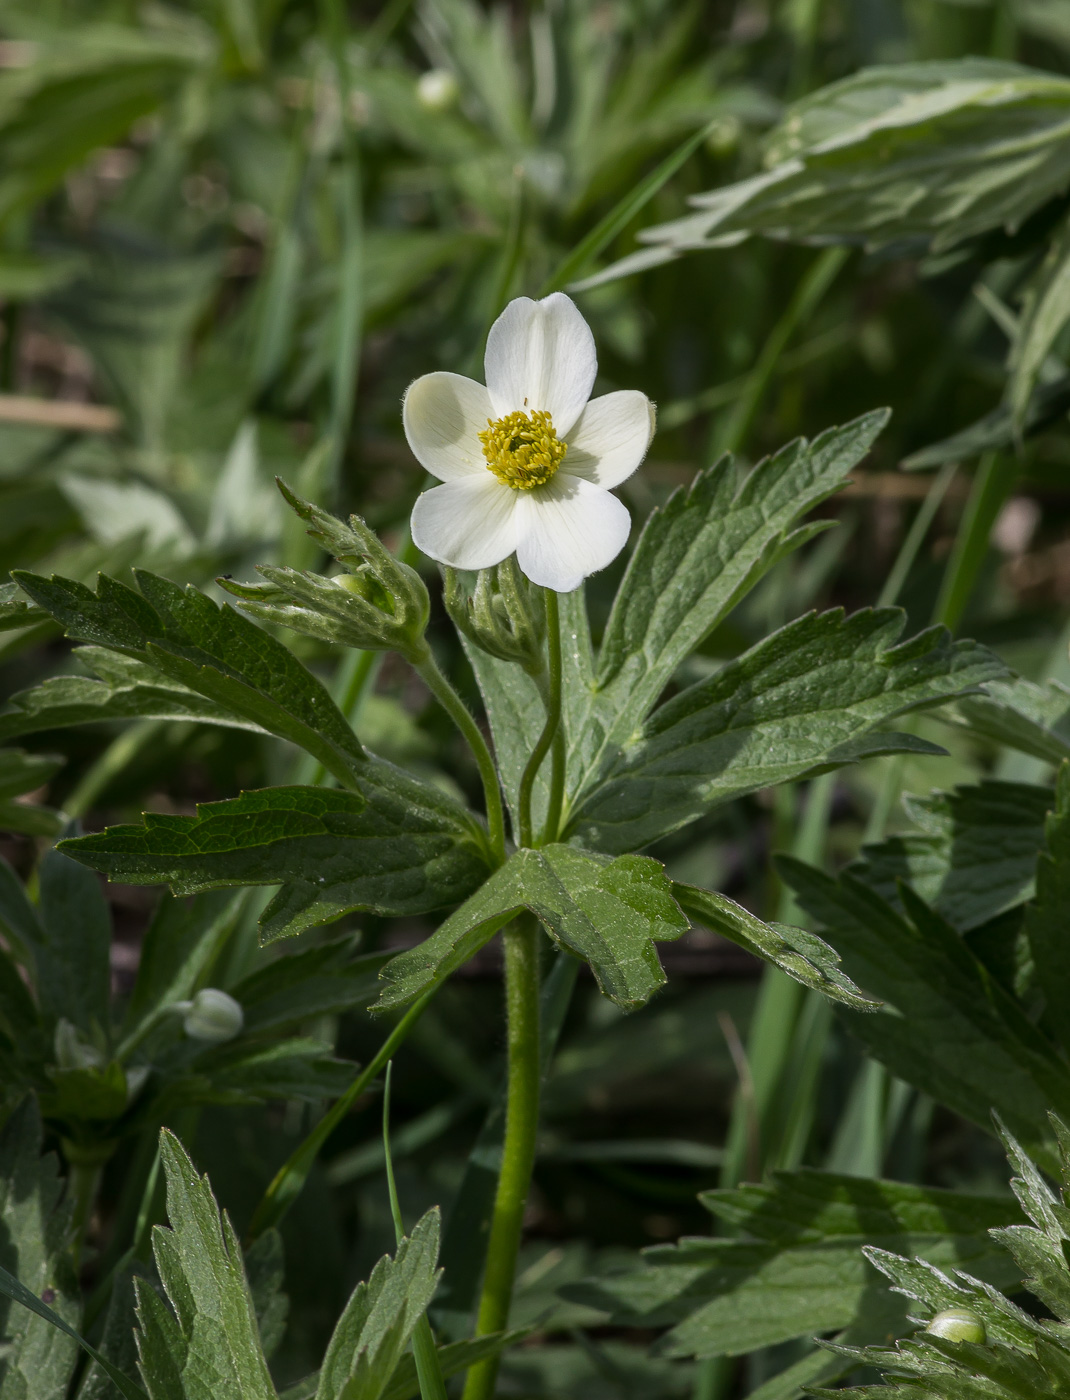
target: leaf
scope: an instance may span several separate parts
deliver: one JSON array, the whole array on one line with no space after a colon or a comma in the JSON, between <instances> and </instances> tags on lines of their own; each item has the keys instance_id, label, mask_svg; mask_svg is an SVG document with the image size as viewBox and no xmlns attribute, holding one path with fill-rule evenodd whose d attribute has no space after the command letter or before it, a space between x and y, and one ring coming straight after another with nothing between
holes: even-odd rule
<instances>
[{"instance_id":1,"label":"leaf","mask_svg":"<svg viewBox=\"0 0 1070 1400\"><path fill-rule=\"evenodd\" d=\"M973 641L953 642L945 629L935 627L897 645L906 616L896 609L866 609L846 619L841 610L805 615L765 639L711 677L670 699L622 743L597 786L587 786L577 799L568 830L595 849L617 851L642 847L700 817L720 803L767 786L820 773L879 753L941 751L910 735L872 731L898 714L940 703L1006 672L1002 661Z\"/></svg>"},{"instance_id":2,"label":"leaf","mask_svg":"<svg viewBox=\"0 0 1070 1400\"><path fill-rule=\"evenodd\" d=\"M408 1237L402 1239L393 1258L385 1256L377 1263L367 1282L357 1285L330 1339L316 1390L316 1400L381 1400L419 1319L425 1314L438 1282L439 1213L436 1207L423 1216Z\"/></svg>"},{"instance_id":3,"label":"leaf","mask_svg":"<svg viewBox=\"0 0 1070 1400\"><path fill-rule=\"evenodd\" d=\"M389 962L380 975L388 984L373 1009L378 1012L403 1005L442 980L483 946L514 915L525 908L537 917L555 942L590 963L602 993L629 1011L643 1005L665 981L653 941L678 938L689 926L672 897L672 889L659 863L648 857L627 854L614 860L564 845L550 845L537 850L520 849L426 941Z\"/></svg>"},{"instance_id":4,"label":"leaf","mask_svg":"<svg viewBox=\"0 0 1070 1400\"><path fill-rule=\"evenodd\" d=\"M0 1394L13 1400L48 1400L64 1394L75 1367L79 1347L69 1331L80 1323L81 1303L67 1248L69 1206L61 1204L62 1186L54 1154L42 1157L42 1127L34 1100L28 1096L11 1114L0 1135L0 1291L20 1307L9 1305L2 1310L0 1364Z\"/></svg>"},{"instance_id":5,"label":"leaf","mask_svg":"<svg viewBox=\"0 0 1070 1400\"><path fill-rule=\"evenodd\" d=\"M56 836L66 823L58 813L44 807L24 801L12 800L42 786L62 768L65 760L61 757L34 754L18 749L0 749L0 828L31 835Z\"/></svg>"},{"instance_id":6,"label":"leaf","mask_svg":"<svg viewBox=\"0 0 1070 1400\"><path fill-rule=\"evenodd\" d=\"M13 583L0 584L0 632L31 626L48 620L48 614L42 609L35 607L22 593L17 584Z\"/></svg>"},{"instance_id":7,"label":"leaf","mask_svg":"<svg viewBox=\"0 0 1070 1400\"><path fill-rule=\"evenodd\" d=\"M244 1271L240 1246L227 1216L220 1214L206 1177L200 1177L176 1137L165 1129L160 1135L160 1153L166 1179L169 1228L153 1228L153 1250L160 1279L173 1314L149 1284L136 1280L139 1326L138 1344L142 1373L153 1400L231 1395L246 1400L276 1400L262 1347L253 1302Z\"/></svg>"},{"instance_id":8,"label":"leaf","mask_svg":"<svg viewBox=\"0 0 1070 1400\"><path fill-rule=\"evenodd\" d=\"M203 1051L195 1061L193 1074L186 1079L174 1081L169 1090L175 1101L193 1105L206 1102L235 1106L281 1100L299 1100L317 1103L340 1096L352 1082L355 1066L332 1055L330 1042L310 1037L295 1037L284 1040L258 1041L243 1036L240 1041Z\"/></svg>"},{"instance_id":9,"label":"leaf","mask_svg":"<svg viewBox=\"0 0 1070 1400\"><path fill-rule=\"evenodd\" d=\"M903 885L899 895L906 913L900 914L849 871L835 880L791 857L779 856L776 867L822 935L841 954L847 974L887 1005L869 1016L844 1010L851 1031L894 1073L987 1130L995 1107L1017 1134L1033 1146L1042 1146L1042 1124L1050 1107L1063 1114L1070 1103L1070 1078L1060 1055L1014 999L988 971L954 929Z\"/></svg>"},{"instance_id":10,"label":"leaf","mask_svg":"<svg viewBox=\"0 0 1070 1400\"><path fill-rule=\"evenodd\" d=\"M970 461L991 450L1016 447L1021 440L1035 435L1064 418L1070 403L1070 375L1053 383L1040 385L1030 399L1021 424L1016 426L1009 407L1003 404L962 430L908 456L900 465L907 470L920 470L939 467L947 463Z\"/></svg>"},{"instance_id":11,"label":"leaf","mask_svg":"<svg viewBox=\"0 0 1070 1400\"><path fill-rule=\"evenodd\" d=\"M271 1228L260 1235L245 1252L245 1266L264 1354L269 1360L284 1336L290 1300L283 1290L285 1274L282 1239L277 1229Z\"/></svg>"},{"instance_id":12,"label":"leaf","mask_svg":"<svg viewBox=\"0 0 1070 1400\"><path fill-rule=\"evenodd\" d=\"M4 155L0 163L0 220L33 203L60 182L68 170L83 163L91 152L119 141L137 119L156 109L173 94L180 83L212 56L201 30L170 28L159 34L112 24L81 24L71 27L56 26L46 41L35 45L35 62L4 74L0 87L0 126Z\"/></svg>"},{"instance_id":13,"label":"leaf","mask_svg":"<svg viewBox=\"0 0 1070 1400\"><path fill-rule=\"evenodd\" d=\"M1070 690L1054 678L1039 685L1017 676L1010 680L987 683L984 695L964 697L957 702L951 711L941 715L941 719L954 720L983 737L1049 763L1058 764L1070 757Z\"/></svg>"},{"instance_id":14,"label":"leaf","mask_svg":"<svg viewBox=\"0 0 1070 1400\"><path fill-rule=\"evenodd\" d=\"M776 966L800 983L849 1006L862 1010L872 1009L876 1006L839 969L839 958L831 948L815 935L801 929L778 923L768 924L721 894L674 882L672 888L674 898L687 916Z\"/></svg>"},{"instance_id":15,"label":"leaf","mask_svg":"<svg viewBox=\"0 0 1070 1400\"><path fill-rule=\"evenodd\" d=\"M1035 984L1043 996L1046 1008L1045 1020L1066 1044L1066 1037L1063 1031L1070 1008L1070 955L1066 935L1066 912L1070 895L1070 764L1064 763L1058 773L1053 810L1045 823L1042 847L1036 859L1036 892L1034 900L1026 907L1024 927L1036 968Z\"/></svg>"},{"instance_id":16,"label":"leaf","mask_svg":"<svg viewBox=\"0 0 1070 1400\"><path fill-rule=\"evenodd\" d=\"M428 784L420 784L377 760L362 764L363 791L297 787L260 789L220 802L200 804L196 817L145 814L144 826L121 826L61 843L65 853L118 881L135 884L168 883L176 895L241 884L283 884L260 918L264 940L291 935L359 908L397 916L423 912L464 899L486 871L476 831L456 805Z\"/></svg>"},{"instance_id":17,"label":"leaf","mask_svg":"<svg viewBox=\"0 0 1070 1400\"><path fill-rule=\"evenodd\" d=\"M11 695L8 707L0 714L0 740L75 725L137 718L194 721L264 732L261 726L234 713L164 675L153 666L102 647L86 646L75 649L74 658L98 679L74 675L54 676L34 687Z\"/></svg>"},{"instance_id":18,"label":"leaf","mask_svg":"<svg viewBox=\"0 0 1070 1400\"><path fill-rule=\"evenodd\" d=\"M375 953L351 959L353 938L343 938L276 959L230 988L231 993L243 1006L245 1031L253 1034L290 1028L313 1017L345 1011L366 1003L368 997L376 990L378 975L390 954Z\"/></svg>"},{"instance_id":19,"label":"leaf","mask_svg":"<svg viewBox=\"0 0 1070 1400\"><path fill-rule=\"evenodd\" d=\"M723 246L755 233L806 242L849 241L875 248L899 241L921 242L938 252L998 227L1016 230L1029 215L1064 190L1070 171L1064 135L1070 108L1070 83L1063 77L1011 63L970 58L954 61L877 66L829 85L793 104L768 139L764 173L690 199L697 212L644 231L639 238L664 257L705 246ZM609 268L602 281L628 269Z\"/></svg>"},{"instance_id":20,"label":"leaf","mask_svg":"<svg viewBox=\"0 0 1070 1400\"><path fill-rule=\"evenodd\" d=\"M1043 840L1044 820L1051 803L1050 788L988 780L973 786L962 786L950 792L903 799L906 812L923 831L893 836L880 844L868 845L848 869L892 906L902 910L897 887L901 879L961 933L969 932L1032 896L1037 852Z\"/></svg>"},{"instance_id":21,"label":"leaf","mask_svg":"<svg viewBox=\"0 0 1070 1400\"><path fill-rule=\"evenodd\" d=\"M697 475L690 489L677 491L646 523L617 594L600 651L597 672L583 708L570 727L570 768L579 766L577 803L604 775L619 751L634 735L684 659L778 560L828 524L798 527L797 521L809 510L845 484L847 472L863 458L888 418L881 410L821 435L811 443L800 438L747 473L727 456Z\"/></svg>"},{"instance_id":22,"label":"leaf","mask_svg":"<svg viewBox=\"0 0 1070 1400\"><path fill-rule=\"evenodd\" d=\"M135 1034L155 1017L160 1009L176 1001L189 999L198 988L206 971L220 954L235 926L244 904L243 896L223 891L200 894L189 900L161 899L143 939L136 980L126 1009L124 1035Z\"/></svg>"},{"instance_id":23,"label":"leaf","mask_svg":"<svg viewBox=\"0 0 1070 1400\"><path fill-rule=\"evenodd\" d=\"M447 1344L436 1348L442 1375L446 1379L465 1371L478 1362L498 1354L525 1339L529 1334L529 1328L519 1328L511 1331L492 1333ZM421 1394L414 1359L410 1352L401 1356L396 1369L382 1396L382 1400L412 1400Z\"/></svg>"},{"instance_id":24,"label":"leaf","mask_svg":"<svg viewBox=\"0 0 1070 1400\"><path fill-rule=\"evenodd\" d=\"M63 1018L88 1033L94 1022L105 1027L109 1021L111 926L109 910L97 877L55 849L47 853L40 866L40 936L33 950L38 991L44 1015L53 1022Z\"/></svg>"},{"instance_id":25,"label":"leaf","mask_svg":"<svg viewBox=\"0 0 1070 1400\"><path fill-rule=\"evenodd\" d=\"M218 605L190 585L186 589L138 569L135 573L139 593L102 574L96 595L77 581L18 573L19 586L55 617L69 636L130 654L230 712L306 749L345 785L350 785L365 756L362 747L322 684L277 640L226 605Z\"/></svg>"},{"instance_id":26,"label":"leaf","mask_svg":"<svg viewBox=\"0 0 1070 1400\"><path fill-rule=\"evenodd\" d=\"M800 1337L847 1327L873 1303L874 1280L860 1252L867 1241L920 1254L941 1264L968 1266L999 1285L1017 1283L1019 1276L1004 1253L985 1236L986 1228L1014 1223L1017 1212L1009 1200L810 1170L774 1173L771 1183L705 1193L701 1202L745 1238L693 1238L645 1250L641 1267L563 1288L565 1298L605 1311L613 1325L672 1327L656 1346L657 1353L671 1357L733 1355Z\"/></svg>"},{"instance_id":27,"label":"leaf","mask_svg":"<svg viewBox=\"0 0 1070 1400\"><path fill-rule=\"evenodd\" d=\"M501 660L475 646L462 633L461 640L479 686L490 723L503 790L515 823L518 807L519 786L525 767L545 723L545 707L534 680L518 665ZM559 617L562 653L562 725L568 746L574 749L583 726L593 683L593 657L583 589L559 598ZM536 778L532 799L532 818L537 828L544 819L548 800L550 765L545 763Z\"/></svg>"},{"instance_id":28,"label":"leaf","mask_svg":"<svg viewBox=\"0 0 1070 1400\"><path fill-rule=\"evenodd\" d=\"M1040 267L1029 285L1010 358L1010 376L1006 395L1016 430L1022 429L1033 392L1047 359L1064 327L1070 319L1070 221L1064 221L1054 238Z\"/></svg>"}]
</instances>

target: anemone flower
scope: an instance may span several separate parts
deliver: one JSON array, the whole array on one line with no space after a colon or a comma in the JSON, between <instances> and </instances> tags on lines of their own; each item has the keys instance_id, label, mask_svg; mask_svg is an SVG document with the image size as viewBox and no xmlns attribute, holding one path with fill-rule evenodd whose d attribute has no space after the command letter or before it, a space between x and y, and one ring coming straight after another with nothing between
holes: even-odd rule
<instances>
[{"instance_id":1,"label":"anemone flower","mask_svg":"<svg viewBox=\"0 0 1070 1400\"><path fill-rule=\"evenodd\" d=\"M540 301L516 298L503 311L489 332L485 358L486 386L458 374L437 371L415 380L404 397L403 420L407 441L419 462L443 483L418 497L411 519L413 540L428 556L458 569L479 570L499 563L515 551L520 569L532 582L559 592L571 592L589 575L608 566L625 545L630 527L628 511L610 492L636 470L645 455L654 429L654 406L640 391L623 390L590 400L598 366L592 332L570 297L556 292Z\"/></svg>"}]
</instances>

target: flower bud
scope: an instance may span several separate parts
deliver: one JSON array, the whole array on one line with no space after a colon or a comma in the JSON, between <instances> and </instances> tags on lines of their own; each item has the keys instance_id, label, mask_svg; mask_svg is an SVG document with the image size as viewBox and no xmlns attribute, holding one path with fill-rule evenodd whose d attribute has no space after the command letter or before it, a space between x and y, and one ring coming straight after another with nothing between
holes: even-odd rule
<instances>
[{"instance_id":1,"label":"flower bud","mask_svg":"<svg viewBox=\"0 0 1070 1400\"><path fill-rule=\"evenodd\" d=\"M541 599L520 571L514 556L497 565L478 572L474 589L467 588L464 576L448 566L445 571L444 603L455 624L477 647L501 659L519 664L532 675L538 675L544 666L545 613Z\"/></svg>"},{"instance_id":2,"label":"flower bud","mask_svg":"<svg viewBox=\"0 0 1070 1400\"><path fill-rule=\"evenodd\" d=\"M986 1327L980 1316L970 1308L956 1307L943 1310L935 1314L924 1330L928 1333L956 1343L964 1342L983 1344L987 1341Z\"/></svg>"},{"instance_id":3,"label":"flower bud","mask_svg":"<svg viewBox=\"0 0 1070 1400\"><path fill-rule=\"evenodd\" d=\"M416 83L417 100L424 109L431 112L441 112L452 108L458 100L460 89L455 75L449 69L435 68L422 73Z\"/></svg>"},{"instance_id":4,"label":"flower bud","mask_svg":"<svg viewBox=\"0 0 1070 1400\"><path fill-rule=\"evenodd\" d=\"M176 1003L175 1009L183 1012L183 1025L186 1035L192 1039L212 1043L223 1043L236 1037L243 1029L244 1019L242 1007L236 1000L224 991L214 988L206 988L197 992L192 1001Z\"/></svg>"},{"instance_id":5,"label":"flower bud","mask_svg":"<svg viewBox=\"0 0 1070 1400\"><path fill-rule=\"evenodd\" d=\"M296 569L261 566L258 570L268 582L250 585L220 578L220 585L239 598L243 611L319 639L369 650L395 650L416 663L426 656L424 636L431 607L426 587L416 571L393 556L361 518L354 515L346 523L293 494L280 482L280 489L297 514L314 526L308 533L337 559L345 572L331 577Z\"/></svg>"},{"instance_id":6,"label":"flower bud","mask_svg":"<svg viewBox=\"0 0 1070 1400\"><path fill-rule=\"evenodd\" d=\"M105 1063L105 1057L101 1050L85 1039L77 1028L67 1018L60 1018L56 1025L54 1037L54 1049L57 1066L61 1070L101 1068Z\"/></svg>"}]
</instances>

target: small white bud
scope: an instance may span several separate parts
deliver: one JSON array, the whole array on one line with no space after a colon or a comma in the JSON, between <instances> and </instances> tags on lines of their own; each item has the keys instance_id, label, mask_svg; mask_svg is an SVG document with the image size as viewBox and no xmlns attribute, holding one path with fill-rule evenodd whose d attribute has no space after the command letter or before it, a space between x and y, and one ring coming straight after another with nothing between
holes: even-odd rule
<instances>
[{"instance_id":1,"label":"small white bud","mask_svg":"<svg viewBox=\"0 0 1070 1400\"><path fill-rule=\"evenodd\" d=\"M186 1035L193 1039L213 1043L223 1043L236 1037L243 1029L244 1019L242 1007L236 1000L224 991L214 988L206 988L198 991L191 1002L178 1004L176 1008L183 1011L183 1025Z\"/></svg>"},{"instance_id":2,"label":"small white bud","mask_svg":"<svg viewBox=\"0 0 1070 1400\"><path fill-rule=\"evenodd\" d=\"M978 1344L984 1344L988 1338L983 1320L977 1313L970 1308L960 1307L946 1309L936 1313L926 1327L926 1332L956 1343L967 1342Z\"/></svg>"},{"instance_id":3,"label":"small white bud","mask_svg":"<svg viewBox=\"0 0 1070 1400\"><path fill-rule=\"evenodd\" d=\"M420 104L428 111L437 112L445 111L454 106L458 99L460 90L458 82L454 74L448 69L437 68L423 72L417 81L417 97Z\"/></svg>"}]
</instances>

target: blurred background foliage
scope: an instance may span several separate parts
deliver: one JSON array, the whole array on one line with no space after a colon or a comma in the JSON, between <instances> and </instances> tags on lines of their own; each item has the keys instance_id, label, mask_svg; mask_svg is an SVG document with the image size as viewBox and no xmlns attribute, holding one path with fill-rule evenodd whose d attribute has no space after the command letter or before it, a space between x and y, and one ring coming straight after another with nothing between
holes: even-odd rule
<instances>
[{"instance_id":1,"label":"blurred background foliage","mask_svg":"<svg viewBox=\"0 0 1070 1400\"><path fill-rule=\"evenodd\" d=\"M566 0L487 6L465 0L341 4L343 0L2 1L0 27L0 577L19 567L86 579L139 566L206 586L219 573L249 576L254 562L315 563L310 544L282 509L272 476L336 509L357 509L400 550L422 474L401 436L399 400L410 379L437 367L478 374L486 329L507 299L563 285L633 251L638 230L686 214L688 196L753 175L786 104L868 65L980 56L1070 75L1070 21L1065 0ZM820 249L755 236L578 294L600 347L599 391L637 386L659 403L659 427L646 467L621 490L637 521L726 446L748 459L884 403L893 421L851 488L824 508L840 526L780 564L688 664L709 670L809 607L900 601L914 629L936 618L991 645L1027 678L1070 678L1066 652L1070 567L1067 404L1054 390L1023 430L933 447L1006 408L1009 345L1061 205L1015 231L972 240L947 257L910 243ZM594 1315L556 1292L640 1246L711 1228L695 1193L773 1167L815 1166L978 1190L1006 1182L1000 1147L975 1126L878 1071L816 997L761 995L754 962L711 935L694 934L665 950L669 989L629 1020L582 983L547 1087L546 1126L515 1319L542 1329L504 1368L511 1395L592 1397L746 1394L795 1356L770 1348L723 1371L649 1357L636 1329L583 1331ZM839 869L866 840L910 825L897 799L984 777L1035 781L1050 769L967 732L921 717L916 732L946 745L946 759L880 759L799 789L737 802L655 851L676 877L723 890L769 917L804 918L770 869L773 849ZM2 852L30 880L50 809L94 827L302 775L279 742L233 731L146 721L127 729L87 726L27 738L43 783ZM453 1196L498 1079L501 1033L496 965L485 957L437 998L394 1069L395 1155L407 1214ZM291 1324L275 1362L283 1381L313 1366L350 1286L393 1241L375 1114L361 1107L340 1127L285 1227ZM295 1097L267 1104L249 1099L190 1111L180 1130L241 1231L276 1167L319 1111ZM369 747L473 793L478 785L443 717L398 662L387 660L353 718ZM37 620L0 634L4 696L73 666L56 627ZM113 992L128 994L155 895L111 886ZM367 1062L382 1033L340 998L305 1024L347 1059ZM134 1144L109 1161L89 1274L130 1206L123 1186L139 1168ZM255 948L255 900L240 910L221 983L235 987L270 960ZM345 700L353 668L312 641L287 639ZM476 696L462 653L441 624L433 632L457 684ZM588 598L597 635L620 567L591 580ZM1065 333L1051 344L1038 393L1067 378ZM444 1263L461 1269L472 1251L460 1228L446 1236ZM361 952L375 952L384 929L361 920Z\"/></svg>"}]
</instances>

